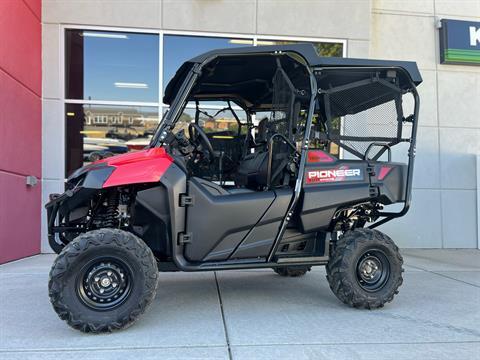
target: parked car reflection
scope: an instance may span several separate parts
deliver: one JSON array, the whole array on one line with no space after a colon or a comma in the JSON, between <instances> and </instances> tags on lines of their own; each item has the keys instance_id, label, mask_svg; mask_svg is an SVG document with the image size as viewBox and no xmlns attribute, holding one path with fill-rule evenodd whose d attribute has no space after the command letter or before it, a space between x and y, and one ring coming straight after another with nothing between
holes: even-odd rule
<instances>
[{"instance_id":1,"label":"parked car reflection","mask_svg":"<svg viewBox=\"0 0 480 360\"><path fill-rule=\"evenodd\" d=\"M129 150L124 141L120 139L115 139L103 137L93 137L85 136L83 140L83 161L88 163L107 157L128 152ZM83 135L88 135L88 131L82 133L87 133Z\"/></svg>"}]
</instances>

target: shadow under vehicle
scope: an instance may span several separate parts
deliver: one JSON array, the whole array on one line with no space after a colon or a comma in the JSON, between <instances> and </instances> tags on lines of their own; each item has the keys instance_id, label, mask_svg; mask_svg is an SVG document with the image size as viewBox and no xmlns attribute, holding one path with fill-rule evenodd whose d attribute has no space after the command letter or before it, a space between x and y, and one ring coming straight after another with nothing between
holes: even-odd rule
<instances>
[{"instance_id":1,"label":"shadow under vehicle","mask_svg":"<svg viewBox=\"0 0 480 360\"><path fill-rule=\"evenodd\" d=\"M163 100L170 108L151 140L148 149L100 160L79 169L69 177L64 194L52 194L47 205L49 242L53 250L59 254L50 272L49 295L55 311L74 328L87 332L106 332L126 327L139 317L155 296L159 271L210 271L236 269L271 268L281 276L301 276L313 266L325 265L330 288L343 303L359 308L376 309L392 300L402 282L402 259L397 247L388 236L375 229L379 225L406 214L410 205L419 104L416 86L423 81L414 62L319 57L310 44L218 49L184 62L167 86ZM231 116L214 125L215 114L205 114L201 104L221 101ZM194 117L183 116L188 104L194 104ZM397 212L385 208L395 203Z\"/></svg>"}]
</instances>

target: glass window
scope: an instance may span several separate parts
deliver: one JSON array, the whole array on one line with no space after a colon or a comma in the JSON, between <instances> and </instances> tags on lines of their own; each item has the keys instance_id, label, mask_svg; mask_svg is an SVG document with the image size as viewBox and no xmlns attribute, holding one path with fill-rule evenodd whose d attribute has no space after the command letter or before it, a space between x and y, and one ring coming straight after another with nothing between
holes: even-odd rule
<instances>
[{"instance_id":1,"label":"glass window","mask_svg":"<svg viewBox=\"0 0 480 360\"><path fill-rule=\"evenodd\" d=\"M175 74L176 70L186 61L196 56L211 50L223 48L239 47L244 46L253 46L253 39L237 39L213 37L187 36L178 35L164 35L163 40L164 44L163 47L163 86L164 90L168 83Z\"/></svg>"},{"instance_id":2,"label":"glass window","mask_svg":"<svg viewBox=\"0 0 480 360\"><path fill-rule=\"evenodd\" d=\"M283 45L301 43L312 43L316 51L319 56L342 57L343 55L343 43L312 42L304 41L279 40L268 40L260 39L256 42L258 46L269 45Z\"/></svg>"},{"instance_id":3,"label":"glass window","mask_svg":"<svg viewBox=\"0 0 480 360\"><path fill-rule=\"evenodd\" d=\"M71 174L76 169L93 161L97 160L101 157L114 155L142 149L148 145L159 122L158 107L111 106L79 104L66 104L66 175Z\"/></svg>"},{"instance_id":4,"label":"glass window","mask_svg":"<svg viewBox=\"0 0 480 360\"><path fill-rule=\"evenodd\" d=\"M253 46L253 39L176 35L163 35L163 60L160 64L159 51L159 34L147 34L127 32L67 29L65 33L65 67L66 171L67 175L77 168L102 156L120 153L140 149L147 145L159 121L158 107L149 107L150 103L159 103L160 86L165 87L183 62L202 53L215 49L248 46ZM222 110L224 104L220 101L201 101L199 123L211 138L224 140L239 133L238 124L230 109ZM320 56L343 56L343 43L312 42ZM187 129L189 123L195 119L195 103L189 103L175 129ZM269 45L299 43L291 40L268 40L258 39L258 45ZM241 122L246 122L246 114L241 108L234 106L235 111ZM117 101L119 106L97 105L101 102ZM127 106L129 102L144 103L145 106ZM81 100L82 104L70 104L69 99ZM241 126L239 135L245 135L247 127ZM159 70L163 75L163 84L159 84ZM161 111L165 113L168 107L163 107Z\"/></svg>"},{"instance_id":5,"label":"glass window","mask_svg":"<svg viewBox=\"0 0 480 360\"><path fill-rule=\"evenodd\" d=\"M116 32L108 32L84 30L67 30L65 46L66 52L65 62L66 76L66 98L71 99L121 101L158 102L159 96L159 35Z\"/></svg>"}]
</instances>

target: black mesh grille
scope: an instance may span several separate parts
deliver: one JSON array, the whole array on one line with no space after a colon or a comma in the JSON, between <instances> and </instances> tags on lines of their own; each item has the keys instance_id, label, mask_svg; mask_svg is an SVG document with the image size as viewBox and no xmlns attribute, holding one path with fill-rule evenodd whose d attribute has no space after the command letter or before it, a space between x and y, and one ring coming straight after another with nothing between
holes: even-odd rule
<instances>
[{"instance_id":1,"label":"black mesh grille","mask_svg":"<svg viewBox=\"0 0 480 360\"><path fill-rule=\"evenodd\" d=\"M403 141L402 136L402 123L403 115L401 103L401 90L392 82L373 78L328 90L325 100L329 110L326 115L332 125L334 119L343 116L340 122L340 134L329 133L330 140L336 143L351 153L362 158L371 144L379 143L391 146ZM373 145L367 156L371 159L378 157L386 150L384 146L377 146Z\"/></svg>"},{"instance_id":2,"label":"black mesh grille","mask_svg":"<svg viewBox=\"0 0 480 360\"><path fill-rule=\"evenodd\" d=\"M376 105L384 103L395 98L398 94L398 92L384 84L379 82L373 82L368 84L357 86L336 91L330 95L331 107L331 111L333 115L337 115L354 114Z\"/></svg>"},{"instance_id":3,"label":"black mesh grille","mask_svg":"<svg viewBox=\"0 0 480 360\"><path fill-rule=\"evenodd\" d=\"M372 143L377 142L387 143L392 145L398 142L398 126L396 105L394 101L390 101L382 104L356 114L348 115L344 116L341 126L341 133L340 144L344 145L364 155L367 149ZM369 157L374 157L382 148L376 147L369 152Z\"/></svg>"}]
</instances>

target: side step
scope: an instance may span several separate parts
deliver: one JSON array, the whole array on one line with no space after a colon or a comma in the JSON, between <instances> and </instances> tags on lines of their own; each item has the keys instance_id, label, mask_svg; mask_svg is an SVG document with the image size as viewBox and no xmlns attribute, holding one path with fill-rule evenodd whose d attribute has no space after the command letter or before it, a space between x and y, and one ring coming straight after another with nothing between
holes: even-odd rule
<instances>
[{"instance_id":1,"label":"side step","mask_svg":"<svg viewBox=\"0 0 480 360\"><path fill-rule=\"evenodd\" d=\"M301 263L309 263L309 262L318 264L319 263L328 263L329 257L327 256L314 256L310 257L288 257L278 258L277 263L281 264L286 263L286 264L303 262Z\"/></svg>"},{"instance_id":2,"label":"side step","mask_svg":"<svg viewBox=\"0 0 480 360\"><path fill-rule=\"evenodd\" d=\"M268 268L278 267L281 264L285 264L285 261L280 262L279 259L275 262L266 262L266 258L257 258L253 259L249 259L231 260L223 262L214 262L204 263L190 267L187 271L195 271L218 270L232 270L245 269ZM328 258L320 257L305 257L299 258L290 258L289 265L324 265L328 262ZM286 258L281 260L287 260Z\"/></svg>"}]
</instances>

